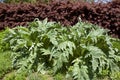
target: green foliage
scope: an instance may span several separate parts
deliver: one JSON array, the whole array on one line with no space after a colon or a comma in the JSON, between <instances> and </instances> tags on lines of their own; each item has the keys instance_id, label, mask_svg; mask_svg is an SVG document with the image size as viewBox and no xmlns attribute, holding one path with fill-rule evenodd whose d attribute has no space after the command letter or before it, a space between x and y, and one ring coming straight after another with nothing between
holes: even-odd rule
<instances>
[{"instance_id":1,"label":"green foliage","mask_svg":"<svg viewBox=\"0 0 120 80\"><path fill-rule=\"evenodd\" d=\"M12 64L11 60L12 60L10 57L11 53L10 55L10 52L3 52L5 53L0 52L0 77L1 79L4 75L5 74L10 71L12 70Z\"/></svg>"},{"instance_id":2,"label":"green foliage","mask_svg":"<svg viewBox=\"0 0 120 80\"><path fill-rule=\"evenodd\" d=\"M89 23L79 22L75 25L72 27L64 27L58 23L51 22L47 22L47 19L43 20L45 21L40 21L36 19L36 20L29 24L28 28L23 27L19 26L13 29L9 29L9 31L4 39L4 40L3 44L8 43L9 47L14 53L12 53L13 61L13 66L17 68L19 72L20 71L26 70L31 71L36 71L45 74L47 69L53 68L54 74L55 74L59 72L66 73L66 76L71 76L76 80L89 80L100 75L106 70L108 71L107 74L109 76L114 72L118 72L120 71L120 67L118 63L120 62L120 48L119 50L120 45L114 45L120 41L112 38L107 35L107 30L102 29L99 27L95 25Z\"/></svg>"},{"instance_id":3,"label":"green foliage","mask_svg":"<svg viewBox=\"0 0 120 80\"><path fill-rule=\"evenodd\" d=\"M113 80L120 80L120 72L116 72L111 75L112 79Z\"/></svg>"},{"instance_id":4,"label":"green foliage","mask_svg":"<svg viewBox=\"0 0 120 80\"><path fill-rule=\"evenodd\" d=\"M0 31L0 42L4 36L5 31Z\"/></svg>"},{"instance_id":5,"label":"green foliage","mask_svg":"<svg viewBox=\"0 0 120 80\"><path fill-rule=\"evenodd\" d=\"M12 60L10 56L12 55L10 53L12 52L8 51L3 52L2 47L2 43L1 43L3 38L4 38L6 31L7 33L7 28L6 30L0 31L0 80L4 75L5 74L10 71L12 70L12 64L11 60Z\"/></svg>"},{"instance_id":6,"label":"green foliage","mask_svg":"<svg viewBox=\"0 0 120 80\"><path fill-rule=\"evenodd\" d=\"M26 73L24 72L15 74L17 73L14 71L13 72L6 74L3 80L26 80Z\"/></svg>"},{"instance_id":7,"label":"green foliage","mask_svg":"<svg viewBox=\"0 0 120 80\"><path fill-rule=\"evenodd\" d=\"M59 73L55 75L54 80L66 80L64 76L61 74Z\"/></svg>"},{"instance_id":8,"label":"green foliage","mask_svg":"<svg viewBox=\"0 0 120 80\"><path fill-rule=\"evenodd\" d=\"M53 77L49 75L45 74L44 75L42 74L37 73L34 73L30 74L27 78L27 80L53 80Z\"/></svg>"},{"instance_id":9,"label":"green foliage","mask_svg":"<svg viewBox=\"0 0 120 80\"><path fill-rule=\"evenodd\" d=\"M111 40L114 48L116 48L119 52L120 50L120 40L118 39L114 40L116 41L112 40Z\"/></svg>"},{"instance_id":10,"label":"green foliage","mask_svg":"<svg viewBox=\"0 0 120 80\"><path fill-rule=\"evenodd\" d=\"M11 71L12 67L12 63L11 60L13 59L10 58L11 54L10 53L12 52L8 51L3 52L2 47L3 49L2 42L3 37L4 38L6 31L7 33L7 28L6 30L0 31L0 77L1 79L4 75L6 73L10 71Z\"/></svg>"},{"instance_id":11,"label":"green foliage","mask_svg":"<svg viewBox=\"0 0 120 80\"><path fill-rule=\"evenodd\" d=\"M2 43L1 43L3 38L4 38L6 32L7 32L7 28L6 30L0 31L0 53L2 49Z\"/></svg>"}]
</instances>

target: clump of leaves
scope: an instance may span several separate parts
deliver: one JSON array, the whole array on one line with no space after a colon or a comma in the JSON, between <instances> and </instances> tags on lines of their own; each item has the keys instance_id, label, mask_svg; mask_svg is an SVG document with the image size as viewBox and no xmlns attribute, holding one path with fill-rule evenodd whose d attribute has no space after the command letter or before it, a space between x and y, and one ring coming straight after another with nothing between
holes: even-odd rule
<instances>
[{"instance_id":1,"label":"clump of leaves","mask_svg":"<svg viewBox=\"0 0 120 80\"><path fill-rule=\"evenodd\" d=\"M107 30L102 29L99 27L95 25L88 23L83 22L79 22L75 25L71 27L63 27L61 24L53 22L47 22L47 19L43 20L45 21L40 21L36 19L36 20L29 24L29 25L26 29L26 27L19 26L13 29L9 29L9 31L4 39L4 45L5 43L9 44L9 48L15 53L12 53L13 59L13 66L18 68L18 71L21 71L25 69L40 72L44 74L46 70L52 68L55 74L59 72L63 72L66 73L66 77L70 76L70 75L76 80L87 80L92 79L97 76L102 74L103 71L106 70L109 72L107 74L108 76L114 72L116 72L120 71L120 65L119 67L120 59L120 49L118 48L120 45L116 46L113 46L113 41L115 45L116 44L119 43L119 39L117 42L117 40L112 38L107 35Z\"/></svg>"}]
</instances>

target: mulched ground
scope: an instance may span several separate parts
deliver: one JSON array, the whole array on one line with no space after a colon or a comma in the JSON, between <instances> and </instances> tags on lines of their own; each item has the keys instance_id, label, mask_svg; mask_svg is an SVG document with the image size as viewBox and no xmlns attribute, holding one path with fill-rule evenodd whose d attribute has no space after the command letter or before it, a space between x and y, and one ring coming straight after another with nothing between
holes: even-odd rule
<instances>
[{"instance_id":1,"label":"mulched ground","mask_svg":"<svg viewBox=\"0 0 120 80\"><path fill-rule=\"evenodd\" d=\"M48 18L49 21L54 21L62 23L64 25L73 25L77 23L78 22L78 18L81 17L82 20L85 21L91 22L91 23L100 25L101 26L110 30L110 33L112 36L120 38L120 1L119 0L111 2L110 2L106 4L100 3L96 3L78 2L74 3L67 1L58 1L52 2L48 4L41 4L43 3L36 4L24 3L14 4L10 4L0 3L0 29L4 29L7 26L11 27L11 28L16 26L19 25L26 25L30 22L34 20L35 18L39 18L41 20Z\"/></svg>"}]
</instances>

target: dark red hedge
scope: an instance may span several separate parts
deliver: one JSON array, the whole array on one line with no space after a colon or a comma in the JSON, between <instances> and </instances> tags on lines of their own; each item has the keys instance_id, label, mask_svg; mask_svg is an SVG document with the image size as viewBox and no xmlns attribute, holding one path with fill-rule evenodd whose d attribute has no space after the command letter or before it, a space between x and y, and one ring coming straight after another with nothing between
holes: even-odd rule
<instances>
[{"instance_id":1,"label":"dark red hedge","mask_svg":"<svg viewBox=\"0 0 120 80\"><path fill-rule=\"evenodd\" d=\"M110 34L112 34L112 35L120 38L120 2L119 0L117 1L110 2L106 4L100 3L96 3L78 2L74 3L67 1L56 2L52 2L48 4L32 4L26 3L22 4L10 4L0 3L0 29L5 29L3 28L7 26L11 27L15 27L17 25L27 25L29 21L30 22L32 21L36 18L39 18L41 20L48 18L49 21L54 21L62 23L64 25L73 25L77 23L78 21L78 17L82 17L80 18L84 21L88 21L94 24L97 24L105 28L108 28L110 30Z\"/></svg>"}]
</instances>

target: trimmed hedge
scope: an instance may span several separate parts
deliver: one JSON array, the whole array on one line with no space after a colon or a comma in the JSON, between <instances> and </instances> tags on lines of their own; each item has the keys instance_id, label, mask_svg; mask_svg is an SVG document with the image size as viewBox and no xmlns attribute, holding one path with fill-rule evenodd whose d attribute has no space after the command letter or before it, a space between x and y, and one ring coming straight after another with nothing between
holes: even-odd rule
<instances>
[{"instance_id":1,"label":"trimmed hedge","mask_svg":"<svg viewBox=\"0 0 120 80\"><path fill-rule=\"evenodd\" d=\"M97 24L105 28L108 28L110 30L110 34L112 34L112 36L119 37L120 39L120 5L120 1L116 0L105 4L101 3L95 3L79 2L75 2L75 3L67 1L59 1L61 2L55 1L48 4L41 4L43 3L36 4L24 3L14 4L10 4L0 3L0 29L5 29L3 28L7 26L12 27L14 27L18 25L24 25L24 26L28 24L28 22L30 22L34 20L35 18L39 18L41 20L48 18L49 21L54 21L62 23L64 25L73 25L77 23L78 21L78 19L80 16L83 21L88 21L94 24Z\"/></svg>"}]
</instances>

